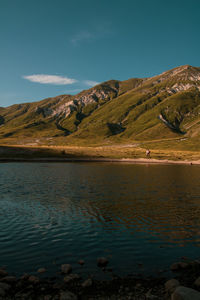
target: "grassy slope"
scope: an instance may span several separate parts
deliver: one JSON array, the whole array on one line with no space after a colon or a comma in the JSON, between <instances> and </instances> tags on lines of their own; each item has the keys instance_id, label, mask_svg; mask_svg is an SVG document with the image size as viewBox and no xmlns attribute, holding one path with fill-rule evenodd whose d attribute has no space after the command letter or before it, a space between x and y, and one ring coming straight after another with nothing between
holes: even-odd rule
<instances>
[{"instance_id":1,"label":"grassy slope","mask_svg":"<svg viewBox=\"0 0 200 300\"><path fill-rule=\"evenodd\" d=\"M104 100L99 99L98 102L90 104L79 110L73 112L69 117L59 120L59 124L64 128L73 133L67 137L62 130L57 128L55 119L46 117L42 113L38 113L37 108L50 107L55 109L59 106L78 97L74 96L65 95L47 99L39 102L16 105L6 108L0 108L0 123L4 122L5 125L0 126L0 135L1 143L15 144L20 143L37 143L39 140L41 144L52 145L71 145L125 144L138 143L143 149L149 145L153 149L166 149L195 150L199 151L200 114L200 93L198 89L193 87L185 91L181 91L174 94L166 91L178 83L185 84L191 83L188 77L199 72L198 68L187 69L187 76L179 77L169 75L177 70L175 69L149 79L130 79L122 82L114 80L101 84L95 87L96 90L105 90L109 91L109 95L108 99ZM170 128L159 119L160 113L173 128ZM82 92L77 96L83 96L94 89ZM115 89L119 90L116 95Z\"/></svg>"}]
</instances>

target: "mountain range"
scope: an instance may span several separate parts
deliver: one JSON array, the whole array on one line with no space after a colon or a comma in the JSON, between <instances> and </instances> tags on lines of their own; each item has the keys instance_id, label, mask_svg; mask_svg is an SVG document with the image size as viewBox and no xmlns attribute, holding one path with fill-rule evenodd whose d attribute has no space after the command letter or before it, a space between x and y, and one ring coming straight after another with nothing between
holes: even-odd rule
<instances>
[{"instance_id":1,"label":"mountain range","mask_svg":"<svg viewBox=\"0 0 200 300\"><path fill-rule=\"evenodd\" d=\"M187 65L184 65L165 72L159 75L148 78L134 78L123 81L115 80L111 80L97 85L89 90L85 90L76 95L61 95L56 97L48 98L38 102L18 104L7 107L0 107L0 143L19 144L55 145L86 144L96 144L107 143L114 144L122 143L126 144L134 142L178 139L194 141L198 142L200 134L200 68Z\"/></svg>"}]
</instances>

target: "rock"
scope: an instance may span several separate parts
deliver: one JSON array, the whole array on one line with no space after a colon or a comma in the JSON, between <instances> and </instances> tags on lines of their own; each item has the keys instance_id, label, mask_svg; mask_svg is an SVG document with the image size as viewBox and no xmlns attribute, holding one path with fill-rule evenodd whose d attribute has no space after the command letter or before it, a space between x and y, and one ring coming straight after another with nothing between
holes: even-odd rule
<instances>
[{"instance_id":1,"label":"rock","mask_svg":"<svg viewBox=\"0 0 200 300\"><path fill-rule=\"evenodd\" d=\"M46 271L46 269L44 268L40 268L36 271L39 273L45 273Z\"/></svg>"},{"instance_id":2,"label":"rock","mask_svg":"<svg viewBox=\"0 0 200 300\"><path fill-rule=\"evenodd\" d=\"M77 274L71 274L64 277L64 282L68 283L69 282L71 281L80 279L80 276Z\"/></svg>"},{"instance_id":3,"label":"rock","mask_svg":"<svg viewBox=\"0 0 200 300\"><path fill-rule=\"evenodd\" d=\"M97 259L97 263L98 267L106 267L108 263L108 259L104 257L101 257Z\"/></svg>"},{"instance_id":4,"label":"rock","mask_svg":"<svg viewBox=\"0 0 200 300\"><path fill-rule=\"evenodd\" d=\"M173 294L172 293L171 300L200 300L200 292L197 291L193 289L182 286L178 286L180 287L177 287Z\"/></svg>"},{"instance_id":5,"label":"rock","mask_svg":"<svg viewBox=\"0 0 200 300\"><path fill-rule=\"evenodd\" d=\"M6 293L5 290L4 291L1 287L0 290L0 297L4 297Z\"/></svg>"},{"instance_id":6,"label":"rock","mask_svg":"<svg viewBox=\"0 0 200 300\"><path fill-rule=\"evenodd\" d=\"M59 300L77 300L78 299L76 295L68 291L64 291L62 292L61 292Z\"/></svg>"},{"instance_id":7,"label":"rock","mask_svg":"<svg viewBox=\"0 0 200 300\"><path fill-rule=\"evenodd\" d=\"M26 272L25 274L24 274L19 278L22 280L28 280L29 276Z\"/></svg>"},{"instance_id":8,"label":"rock","mask_svg":"<svg viewBox=\"0 0 200 300\"><path fill-rule=\"evenodd\" d=\"M185 268L189 267L189 264L184 262L176 262L178 263L173 263L170 267L171 270L173 271L177 271L181 269L185 269Z\"/></svg>"},{"instance_id":9,"label":"rock","mask_svg":"<svg viewBox=\"0 0 200 300\"><path fill-rule=\"evenodd\" d=\"M22 293L24 292L19 292L16 294L15 295L14 299L17 300L27 300L25 299L32 300L33 299L32 294L32 292Z\"/></svg>"},{"instance_id":10,"label":"rock","mask_svg":"<svg viewBox=\"0 0 200 300\"><path fill-rule=\"evenodd\" d=\"M2 282L12 283L15 283L17 279L16 278L15 276L6 276L2 278L0 280Z\"/></svg>"},{"instance_id":11,"label":"rock","mask_svg":"<svg viewBox=\"0 0 200 300\"><path fill-rule=\"evenodd\" d=\"M77 262L81 265L84 265L85 263L85 261L84 260L80 260Z\"/></svg>"},{"instance_id":12,"label":"rock","mask_svg":"<svg viewBox=\"0 0 200 300\"><path fill-rule=\"evenodd\" d=\"M195 280L194 284L196 287L200 287L200 277L199 277Z\"/></svg>"},{"instance_id":13,"label":"rock","mask_svg":"<svg viewBox=\"0 0 200 300\"><path fill-rule=\"evenodd\" d=\"M93 283L91 278L90 278L86 280L82 283L82 287L84 288L92 286Z\"/></svg>"},{"instance_id":14,"label":"rock","mask_svg":"<svg viewBox=\"0 0 200 300\"><path fill-rule=\"evenodd\" d=\"M0 282L0 289L4 289L2 290L7 291L12 287L10 285L6 283Z\"/></svg>"},{"instance_id":15,"label":"rock","mask_svg":"<svg viewBox=\"0 0 200 300\"><path fill-rule=\"evenodd\" d=\"M150 289L146 294L146 298L144 299L148 300L146 299L151 300L155 300L158 299L156 300L160 299L156 296L152 294L151 293L152 289Z\"/></svg>"},{"instance_id":16,"label":"rock","mask_svg":"<svg viewBox=\"0 0 200 300\"><path fill-rule=\"evenodd\" d=\"M39 283L39 278L33 275L31 275L30 277L29 275L28 281L31 283L35 284Z\"/></svg>"},{"instance_id":17,"label":"rock","mask_svg":"<svg viewBox=\"0 0 200 300\"><path fill-rule=\"evenodd\" d=\"M61 269L62 273L68 274L72 272L72 266L69 264L63 264L62 266L61 264Z\"/></svg>"},{"instance_id":18,"label":"rock","mask_svg":"<svg viewBox=\"0 0 200 300\"><path fill-rule=\"evenodd\" d=\"M176 287L180 286L180 284L178 280L174 279L172 279L168 280L165 284L165 288L169 295L170 294L171 294L175 291Z\"/></svg>"},{"instance_id":19,"label":"rock","mask_svg":"<svg viewBox=\"0 0 200 300\"><path fill-rule=\"evenodd\" d=\"M45 295L44 298L44 300L51 300L52 298L52 296L50 295Z\"/></svg>"},{"instance_id":20,"label":"rock","mask_svg":"<svg viewBox=\"0 0 200 300\"><path fill-rule=\"evenodd\" d=\"M8 276L8 272L6 270L2 269L0 269L0 277L3 277Z\"/></svg>"}]
</instances>

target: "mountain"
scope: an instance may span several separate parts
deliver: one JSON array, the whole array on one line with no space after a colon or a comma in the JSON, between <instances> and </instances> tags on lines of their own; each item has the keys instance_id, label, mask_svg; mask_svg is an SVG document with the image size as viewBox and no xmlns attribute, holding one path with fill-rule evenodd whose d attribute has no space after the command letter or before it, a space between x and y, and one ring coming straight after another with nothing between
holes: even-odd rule
<instances>
[{"instance_id":1,"label":"mountain","mask_svg":"<svg viewBox=\"0 0 200 300\"><path fill-rule=\"evenodd\" d=\"M108 143L127 143L139 141L150 141L155 140L178 139L197 141L200 135L200 68L186 65L165 72L157 76L146 78L135 78L124 81L112 80L102 83L88 90L85 90L76 95L62 95L37 102L12 105L6 108L0 106L0 143L21 144L33 143L38 144L85 144Z\"/></svg>"}]
</instances>

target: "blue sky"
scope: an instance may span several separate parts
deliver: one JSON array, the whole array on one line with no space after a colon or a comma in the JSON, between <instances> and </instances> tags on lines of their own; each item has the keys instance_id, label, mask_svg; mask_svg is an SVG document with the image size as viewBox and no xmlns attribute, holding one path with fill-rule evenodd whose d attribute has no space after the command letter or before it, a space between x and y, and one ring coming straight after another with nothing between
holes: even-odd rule
<instances>
[{"instance_id":1,"label":"blue sky","mask_svg":"<svg viewBox=\"0 0 200 300\"><path fill-rule=\"evenodd\" d=\"M200 41L199 37L200 25L199 13L200 9L200 0L167 0L126 0L122 1L114 0L105 1L83 0L0 0L0 35L1 39L0 52L0 106L6 106L16 103L35 101L62 94L76 94L81 90L89 88L97 83L112 79L125 80L132 77L146 77L153 76L173 67L188 64L195 66L200 66Z\"/></svg>"}]
</instances>

